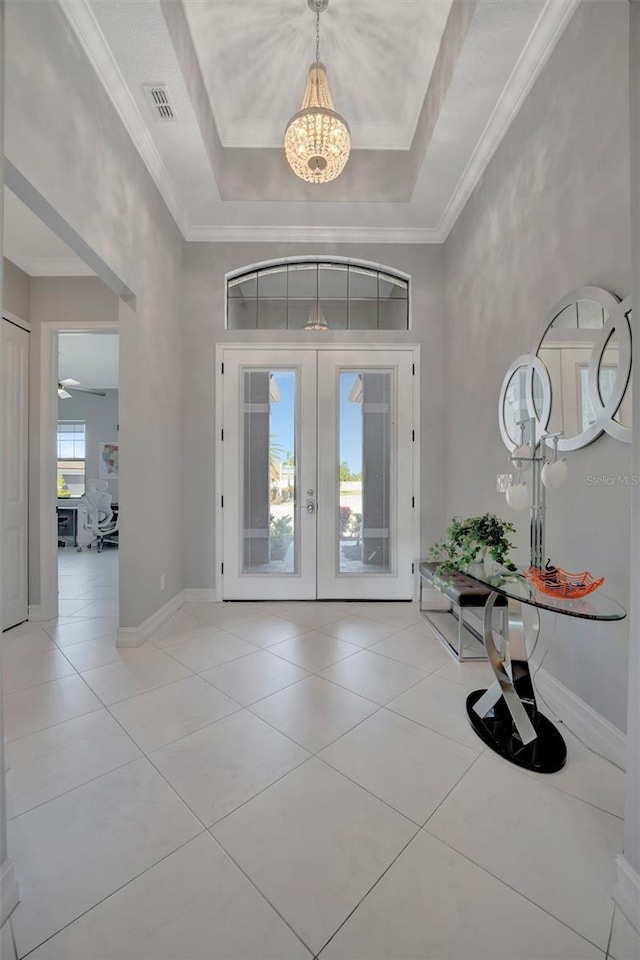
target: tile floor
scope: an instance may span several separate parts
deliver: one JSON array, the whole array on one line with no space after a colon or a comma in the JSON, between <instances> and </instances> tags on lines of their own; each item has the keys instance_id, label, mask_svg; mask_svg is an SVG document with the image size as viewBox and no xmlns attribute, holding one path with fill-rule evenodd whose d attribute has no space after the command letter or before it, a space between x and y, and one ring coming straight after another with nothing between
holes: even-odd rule
<instances>
[{"instance_id":1,"label":"tile floor","mask_svg":"<svg viewBox=\"0 0 640 960\"><path fill-rule=\"evenodd\" d=\"M187 604L141 648L116 650L117 552L61 555L61 616L57 622L23 625L3 636L10 849L17 862L22 900L1 934L2 958L31 956L36 960L192 960L196 958L366 960L434 959L629 960L640 957L640 939L610 900L615 856L622 844L623 773L588 750L565 729L570 756L566 769L548 778L523 772L486 751L465 720L464 696L490 678L487 664L456 665L442 648L413 604L281 603Z\"/></svg>"}]
</instances>

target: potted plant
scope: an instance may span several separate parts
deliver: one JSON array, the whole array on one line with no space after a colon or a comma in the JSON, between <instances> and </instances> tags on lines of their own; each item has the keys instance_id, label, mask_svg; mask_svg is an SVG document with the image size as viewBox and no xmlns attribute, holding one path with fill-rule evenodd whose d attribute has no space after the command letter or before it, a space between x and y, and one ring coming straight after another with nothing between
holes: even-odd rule
<instances>
[{"instance_id":1,"label":"potted plant","mask_svg":"<svg viewBox=\"0 0 640 960\"><path fill-rule=\"evenodd\" d=\"M508 556L514 545L507 539L507 534L515 531L515 526L491 513L462 520L453 517L447 530L445 539L436 543L430 550L430 557L439 563L437 573L442 574L454 569L464 568L468 564L481 561L490 556L495 563L511 571L517 569Z\"/></svg>"},{"instance_id":2,"label":"potted plant","mask_svg":"<svg viewBox=\"0 0 640 960\"><path fill-rule=\"evenodd\" d=\"M270 515L269 538L269 556L271 560L283 560L293 539L293 527L292 518L289 514L276 519L275 515Z\"/></svg>"}]
</instances>

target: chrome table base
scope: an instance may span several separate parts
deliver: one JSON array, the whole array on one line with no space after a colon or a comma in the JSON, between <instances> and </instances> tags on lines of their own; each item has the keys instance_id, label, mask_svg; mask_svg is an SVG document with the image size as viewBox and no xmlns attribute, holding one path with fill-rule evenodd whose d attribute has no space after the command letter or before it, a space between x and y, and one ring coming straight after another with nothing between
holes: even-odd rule
<instances>
[{"instance_id":1,"label":"chrome table base","mask_svg":"<svg viewBox=\"0 0 640 960\"><path fill-rule=\"evenodd\" d=\"M529 667L527 641L531 649L539 630L539 617L534 608L535 620L527 635L524 626L521 602L508 597L507 621L508 627L504 640L505 649L502 654L498 651L492 626L493 607L499 594L493 592L484 609L484 643L496 680L489 689L473 691L466 700L469 719L475 731L488 746L509 761L534 771L550 773L561 769L566 760L566 745L556 726L538 711Z\"/></svg>"}]
</instances>

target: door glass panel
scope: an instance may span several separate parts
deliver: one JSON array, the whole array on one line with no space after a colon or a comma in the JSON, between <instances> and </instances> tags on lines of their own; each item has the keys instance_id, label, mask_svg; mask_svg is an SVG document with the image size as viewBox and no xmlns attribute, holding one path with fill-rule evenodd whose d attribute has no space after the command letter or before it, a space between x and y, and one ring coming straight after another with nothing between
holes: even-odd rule
<instances>
[{"instance_id":1,"label":"door glass panel","mask_svg":"<svg viewBox=\"0 0 640 960\"><path fill-rule=\"evenodd\" d=\"M388 574L392 572L391 543L391 490L392 424L391 411L393 376L390 370L365 370L361 371L341 371L339 377L339 459L338 476L339 492L337 521L339 530L338 573L346 575Z\"/></svg>"},{"instance_id":2,"label":"door glass panel","mask_svg":"<svg viewBox=\"0 0 640 960\"><path fill-rule=\"evenodd\" d=\"M278 575L297 574L299 550L296 522L296 438L297 376L295 370L245 369L242 382L244 431L243 442L242 573L246 575Z\"/></svg>"}]
</instances>

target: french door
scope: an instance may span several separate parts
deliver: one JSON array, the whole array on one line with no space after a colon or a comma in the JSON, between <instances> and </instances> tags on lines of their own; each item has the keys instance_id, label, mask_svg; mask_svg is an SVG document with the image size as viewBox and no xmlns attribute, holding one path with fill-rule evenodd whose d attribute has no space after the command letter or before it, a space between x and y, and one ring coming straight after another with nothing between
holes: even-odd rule
<instances>
[{"instance_id":1,"label":"french door","mask_svg":"<svg viewBox=\"0 0 640 960\"><path fill-rule=\"evenodd\" d=\"M414 406L414 350L254 349L228 349L223 350L222 451L222 497L223 599L412 599L414 586Z\"/></svg>"}]
</instances>

